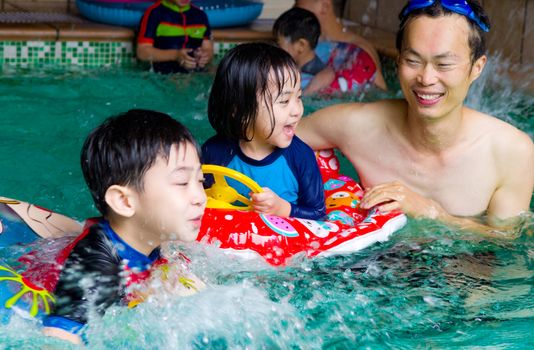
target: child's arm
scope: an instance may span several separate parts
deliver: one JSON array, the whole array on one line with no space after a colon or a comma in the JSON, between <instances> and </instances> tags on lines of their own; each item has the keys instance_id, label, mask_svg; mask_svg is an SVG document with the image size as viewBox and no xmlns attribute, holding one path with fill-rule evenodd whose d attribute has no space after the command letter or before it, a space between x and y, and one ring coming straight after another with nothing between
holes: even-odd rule
<instances>
[{"instance_id":1,"label":"child's arm","mask_svg":"<svg viewBox=\"0 0 534 350\"><path fill-rule=\"evenodd\" d=\"M279 197L268 188L264 188L265 192L251 195L254 209L259 212L281 216L288 216L314 220L323 219L326 213L323 184L322 179L313 150L296 136L286 152L285 157L290 168L298 182L298 195L296 204L287 202Z\"/></svg>"},{"instance_id":2,"label":"child's arm","mask_svg":"<svg viewBox=\"0 0 534 350\"><path fill-rule=\"evenodd\" d=\"M315 75L303 92L304 95L310 95L315 94L319 92L325 88L329 87L332 82L334 81L335 77L335 73L332 67L328 66L322 70Z\"/></svg>"},{"instance_id":3,"label":"child's arm","mask_svg":"<svg viewBox=\"0 0 534 350\"><path fill-rule=\"evenodd\" d=\"M79 345L83 342L80 336L76 334L72 333L69 332L60 328L48 327L44 327L42 331L44 335L57 338L63 340L67 341L74 344Z\"/></svg>"},{"instance_id":4,"label":"child's arm","mask_svg":"<svg viewBox=\"0 0 534 350\"><path fill-rule=\"evenodd\" d=\"M210 62L213 56L213 41L209 39L204 39L201 46L196 52L197 61L198 67L203 68Z\"/></svg>"},{"instance_id":5,"label":"child's arm","mask_svg":"<svg viewBox=\"0 0 534 350\"><path fill-rule=\"evenodd\" d=\"M323 185L320 173L316 163L315 165L315 169L311 167L306 171L306 176L302 176L299 180L299 191L298 200L296 205L292 205L291 216L301 218L315 220L320 220L324 218L326 214L326 211Z\"/></svg>"},{"instance_id":6,"label":"child's arm","mask_svg":"<svg viewBox=\"0 0 534 350\"><path fill-rule=\"evenodd\" d=\"M290 216L314 220L319 220L324 218L326 214L325 200L324 195L324 186L315 155L312 149L296 136L292 145L292 155L288 162L298 182L299 191L296 205L292 203L292 207Z\"/></svg>"},{"instance_id":7,"label":"child's arm","mask_svg":"<svg viewBox=\"0 0 534 350\"><path fill-rule=\"evenodd\" d=\"M303 188L307 185L303 182L299 195L298 204L294 205L281 198L268 188L264 187L262 193L251 193L252 205L255 211L259 213L288 217L288 216L315 220L319 220L325 216L325 207L324 194L321 180L319 187L311 185L315 177L311 175L309 179L304 180L304 182L309 182L311 187Z\"/></svg>"}]
</instances>

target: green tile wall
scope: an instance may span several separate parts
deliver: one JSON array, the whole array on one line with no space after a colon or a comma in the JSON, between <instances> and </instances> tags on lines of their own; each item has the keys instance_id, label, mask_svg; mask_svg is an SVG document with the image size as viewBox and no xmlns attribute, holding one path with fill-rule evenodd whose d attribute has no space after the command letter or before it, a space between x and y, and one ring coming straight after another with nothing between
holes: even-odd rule
<instances>
[{"instance_id":1,"label":"green tile wall","mask_svg":"<svg viewBox=\"0 0 534 350\"><path fill-rule=\"evenodd\" d=\"M214 59L215 61L219 61L224 55L229 50L237 45L237 43L236 43L235 43L215 42L214 47Z\"/></svg>"},{"instance_id":2,"label":"green tile wall","mask_svg":"<svg viewBox=\"0 0 534 350\"><path fill-rule=\"evenodd\" d=\"M134 64L134 56L131 42L92 42L86 41L82 42L68 41L0 41L0 66L32 67L46 65L93 67L117 65L123 65L127 66Z\"/></svg>"},{"instance_id":3,"label":"green tile wall","mask_svg":"<svg viewBox=\"0 0 534 350\"><path fill-rule=\"evenodd\" d=\"M0 67L4 66L29 68L47 65L89 67L122 66L126 67L131 66L136 62L135 58L134 45L130 42L96 42L84 41L80 42L74 41L0 41ZM220 59L227 51L236 45L235 43L215 43L214 48L216 61Z\"/></svg>"}]
</instances>

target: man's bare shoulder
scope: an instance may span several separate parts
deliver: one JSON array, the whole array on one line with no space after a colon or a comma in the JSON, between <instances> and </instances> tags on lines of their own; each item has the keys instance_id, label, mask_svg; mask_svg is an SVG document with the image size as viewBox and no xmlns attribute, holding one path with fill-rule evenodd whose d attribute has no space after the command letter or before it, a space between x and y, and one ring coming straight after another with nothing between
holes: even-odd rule
<instances>
[{"instance_id":1,"label":"man's bare shoulder","mask_svg":"<svg viewBox=\"0 0 534 350\"><path fill-rule=\"evenodd\" d=\"M335 118L338 117L349 120L354 119L354 120L365 119L371 121L369 122L380 120L386 120L405 113L406 108L406 104L404 100L395 100L383 100L367 103L352 103L336 104L317 111L311 114L310 117L321 116L328 115Z\"/></svg>"},{"instance_id":2,"label":"man's bare shoulder","mask_svg":"<svg viewBox=\"0 0 534 350\"><path fill-rule=\"evenodd\" d=\"M400 116L405 115L406 103L401 100L384 100L382 101L367 103L355 103L337 104L321 109L302 119L297 130L297 135L314 149L319 149L335 147L339 147L349 141L353 142L355 133L359 133L361 138L365 135L371 135L382 134L386 125L392 123L395 115Z\"/></svg>"},{"instance_id":3,"label":"man's bare shoulder","mask_svg":"<svg viewBox=\"0 0 534 350\"><path fill-rule=\"evenodd\" d=\"M487 141L491 143L491 146L496 156L502 159L525 159L534 163L534 143L529 135L505 121L482 112L476 111L468 108L467 110L473 121L472 128L485 136Z\"/></svg>"},{"instance_id":4,"label":"man's bare shoulder","mask_svg":"<svg viewBox=\"0 0 534 350\"><path fill-rule=\"evenodd\" d=\"M370 103L367 103L360 107L359 113L355 114L354 119L359 118L358 122L361 124L364 123L369 127L387 125L392 126L401 124L407 112L407 105L405 100L399 99L391 99L387 100L382 100Z\"/></svg>"}]
</instances>

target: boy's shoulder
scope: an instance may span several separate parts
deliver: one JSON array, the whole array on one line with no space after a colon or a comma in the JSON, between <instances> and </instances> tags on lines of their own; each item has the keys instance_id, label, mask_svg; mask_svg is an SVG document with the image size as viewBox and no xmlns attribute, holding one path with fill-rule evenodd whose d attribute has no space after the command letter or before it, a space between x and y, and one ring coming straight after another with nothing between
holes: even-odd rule
<instances>
[{"instance_id":1,"label":"boy's shoulder","mask_svg":"<svg viewBox=\"0 0 534 350\"><path fill-rule=\"evenodd\" d=\"M316 54L315 54L314 58L305 64L301 67L301 72L307 74L315 75L327 67L327 66L320 57Z\"/></svg>"},{"instance_id":2,"label":"boy's shoulder","mask_svg":"<svg viewBox=\"0 0 534 350\"><path fill-rule=\"evenodd\" d=\"M56 298L56 302L51 313L43 321L44 326L62 329L70 333L78 334L87 322L90 310L95 310L102 315L108 306L121 300L123 294L122 289L122 262L112 241L106 231L104 222L100 221L88 227L63 253L68 256L60 273L58 281L54 288L54 294ZM86 297L91 294L91 298Z\"/></svg>"},{"instance_id":3,"label":"boy's shoulder","mask_svg":"<svg viewBox=\"0 0 534 350\"><path fill-rule=\"evenodd\" d=\"M209 164L219 164L219 162L215 162L216 159L222 158L226 159L231 158L237 154L239 146L236 141L229 140L219 135L213 136L203 143L202 147L202 154L203 162Z\"/></svg>"},{"instance_id":4,"label":"boy's shoulder","mask_svg":"<svg viewBox=\"0 0 534 350\"><path fill-rule=\"evenodd\" d=\"M130 245L114 231L110 224L107 220L103 219L88 228L88 232L73 248L70 254L76 260L83 260L82 265L90 264L89 269L97 271L101 269L110 269L109 274L114 274L123 269L128 270L136 269L138 271L143 271L148 269L155 262L161 258L160 248L156 247L148 256L140 252Z\"/></svg>"},{"instance_id":5,"label":"boy's shoulder","mask_svg":"<svg viewBox=\"0 0 534 350\"><path fill-rule=\"evenodd\" d=\"M113 241L106 232L105 221L101 220L91 225L70 245L66 248L63 254L68 257L65 263L65 267L70 265L79 266L85 266L90 270L98 271L101 268L104 262L110 263L119 267L121 263L121 259Z\"/></svg>"}]
</instances>

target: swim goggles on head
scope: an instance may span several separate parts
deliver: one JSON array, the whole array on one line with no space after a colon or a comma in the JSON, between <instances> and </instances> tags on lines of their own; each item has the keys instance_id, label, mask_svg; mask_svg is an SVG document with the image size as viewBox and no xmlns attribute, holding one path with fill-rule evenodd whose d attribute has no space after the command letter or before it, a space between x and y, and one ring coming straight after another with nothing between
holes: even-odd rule
<instances>
[{"instance_id":1,"label":"swim goggles on head","mask_svg":"<svg viewBox=\"0 0 534 350\"><path fill-rule=\"evenodd\" d=\"M477 16L469 5L466 0L440 0L441 5L445 8L451 11L464 16L474 22L485 32L489 32L489 27ZM437 0L410 0L410 1L403 12L401 17L404 18L413 11L433 5Z\"/></svg>"}]
</instances>

